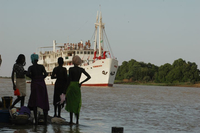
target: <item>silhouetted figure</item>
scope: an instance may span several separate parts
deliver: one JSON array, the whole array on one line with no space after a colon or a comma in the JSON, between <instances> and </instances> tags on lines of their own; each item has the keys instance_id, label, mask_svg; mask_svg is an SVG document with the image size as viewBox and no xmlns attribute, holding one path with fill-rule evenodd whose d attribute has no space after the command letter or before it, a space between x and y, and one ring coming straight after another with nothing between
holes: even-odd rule
<instances>
[{"instance_id":1,"label":"silhouetted figure","mask_svg":"<svg viewBox=\"0 0 200 133\"><path fill-rule=\"evenodd\" d=\"M58 61L59 66L55 67L53 70L51 77L52 79L56 79L56 81L54 87L53 106L54 104L54 117L61 117L61 106L63 107L64 105L64 101L61 105L60 101L61 102L60 96L63 92L64 94L66 93L66 89L69 81L68 82L67 75L67 69L64 67L63 66L64 62L62 57L60 57L59 56ZM57 108L58 110L58 116L57 113Z\"/></svg>"},{"instance_id":2,"label":"silhouetted figure","mask_svg":"<svg viewBox=\"0 0 200 133\"><path fill-rule=\"evenodd\" d=\"M13 85L13 90L19 89L20 95L21 96L17 96L17 98L13 103L10 108L13 108L20 100L21 102L21 107L25 105L24 104L26 93L26 81L25 77L26 71L24 69L25 64L26 64L25 60L25 56L22 54L20 54L17 59L15 64L14 64L11 76L11 78ZM15 74L16 76L16 85L14 81L15 77Z\"/></svg>"},{"instance_id":3,"label":"silhouetted figure","mask_svg":"<svg viewBox=\"0 0 200 133\"><path fill-rule=\"evenodd\" d=\"M79 124L79 114L81 106L81 90L80 90L82 83L86 82L87 81L91 78L90 75L82 68L77 66L79 65L83 62L82 61L79 56L74 56L72 60L72 62L74 65L74 67L69 68L69 77L70 83L68 88L67 89L66 95L67 101L65 110L66 109L70 114L70 125L73 124L73 113L75 114L76 118L76 124ZM79 82L82 73L86 75L88 77L85 80L80 83Z\"/></svg>"},{"instance_id":4,"label":"silhouetted figure","mask_svg":"<svg viewBox=\"0 0 200 133\"><path fill-rule=\"evenodd\" d=\"M39 124L38 123L37 112L37 107L43 109L44 117L44 124L47 124L47 118L49 107L48 95L46 85L44 79L47 75L47 73L43 65L37 64L39 58L37 54L32 54L31 56L31 60L33 65L31 65L28 69L27 76L31 78L31 92L30 97L28 103L28 107L32 110L34 111L35 125Z\"/></svg>"}]
</instances>

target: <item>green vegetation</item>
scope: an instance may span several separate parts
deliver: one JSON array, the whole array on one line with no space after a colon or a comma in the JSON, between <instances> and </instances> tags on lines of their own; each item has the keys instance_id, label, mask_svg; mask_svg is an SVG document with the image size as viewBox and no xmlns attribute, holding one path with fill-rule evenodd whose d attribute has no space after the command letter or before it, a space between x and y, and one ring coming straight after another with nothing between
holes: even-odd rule
<instances>
[{"instance_id":1,"label":"green vegetation","mask_svg":"<svg viewBox=\"0 0 200 133\"><path fill-rule=\"evenodd\" d=\"M180 58L180 59L175 60L172 65L168 63L164 64L159 67L154 65L150 63L138 62L136 60L132 59L129 61L124 61L120 67L119 65L118 71L116 77L115 83L137 84L155 85L171 85L169 86L176 85L189 85L197 83L200 81L199 71L200 72L197 68L197 67L196 63L187 62Z\"/></svg>"}]
</instances>

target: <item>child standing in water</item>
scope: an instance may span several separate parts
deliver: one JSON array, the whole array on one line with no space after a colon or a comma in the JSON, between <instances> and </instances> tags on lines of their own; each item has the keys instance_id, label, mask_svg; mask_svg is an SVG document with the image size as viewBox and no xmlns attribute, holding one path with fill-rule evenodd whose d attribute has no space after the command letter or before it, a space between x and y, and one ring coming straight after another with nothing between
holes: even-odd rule
<instances>
[{"instance_id":1,"label":"child standing in water","mask_svg":"<svg viewBox=\"0 0 200 133\"><path fill-rule=\"evenodd\" d=\"M66 93L66 89L68 84L67 75L67 69L64 67L63 66L64 62L62 57L60 57L59 56L58 61L59 66L55 67L53 70L51 77L52 79L56 79L55 85L54 87L53 106L54 104L54 117L61 117L61 105L62 106L64 106L64 102L63 101L62 105L60 104L61 98L60 100L60 96L62 93ZM57 108L58 110L58 116L57 113Z\"/></svg>"},{"instance_id":2,"label":"child standing in water","mask_svg":"<svg viewBox=\"0 0 200 133\"><path fill-rule=\"evenodd\" d=\"M70 125L74 124L73 123L73 113L75 114L76 118L76 124L79 124L79 114L81 106L81 90L80 90L82 83L86 82L87 81L91 78L90 75L82 68L77 66L79 65L83 62L82 61L79 56L74 56L72 60L72 62L74 65L74 67L69 68L69 77L70 83L68 88L67 89L66 95L67 101L65 110L66 109L70 114ZM79 82L82 73L86 75L88 77L85 80L80 83Z\"/></svg>"},{"instance_id":3,"label":"child standing in water","mask_svg":"<svg viewBox=\"0 0 200 133\"><path fill-rule=\"evenodd\" d=\"M25 60L25 56L22 54L20 54L17 59L15 64L14 64L11 76L12 81L13 85L13 90L19 89L20 94L21 95L17 96L17 98L13 103L10 108L13 108L20 100L21 102L21 107L25 105L24 104L26 93L26 81L25 77L26 71L24 69L25 64L26 64ZM14 76L16 74L16 83L15 85L14 78L15 76Z\"/></svg>"},{"instance_id":4,"label":"child standing in water","mask_svg":"<svg viewBox=\"0 0 200 133\"><path fill-rule=\"evenodd\" d=\"M37 113L37 107L43 109L44 117L44 123L46 126L47 122L47 117L49 108L49 104L47 90L46 85L44 79L47 75L47 73L43 65L37 64L39 56L36 54L32 54L31 56L31 60L33 65L31 65L28 69L28 71L26 75L31 78L31 92L30 97L28 103L28 107L34 112L35 124L36 125L38 124Z\"/></svg>"}]
</instances>

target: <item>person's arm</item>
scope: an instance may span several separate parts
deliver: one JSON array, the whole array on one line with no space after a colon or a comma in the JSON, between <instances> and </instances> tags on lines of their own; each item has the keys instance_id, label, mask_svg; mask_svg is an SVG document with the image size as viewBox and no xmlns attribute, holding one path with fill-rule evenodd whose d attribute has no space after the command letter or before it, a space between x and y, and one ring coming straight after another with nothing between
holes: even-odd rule
<instances>
[{"instance_id":1,"label":"person's arm","mask_svg":"<svg viewBox=\"0 0 200 133\"><path fill-rule=\"evenodd\" d=\"M56 71L54 67L51 77L51 79L56 79L57 77L56 76L56 72L54 71Z\"/></svg>"},{"instance_id":2,"label":"person's arm","mask_svg":"<svg viewBox=\"0 0 200 133\"><path fill-rule=\"evenodd\" d=\"M14 80L14 70L12 70L11 78L12 80L13 86L13 90L16 90L16 86Z\"/></svg>"},{"instance_id":3,"label":"person's arm","mask_svg":"<svg viewBox=\"0 0 200 133\"><path fill-rule=\"evenodd\" d=\"M27 73L26 71L26 76L32 79L32 77L30 68L29 66Z\"/></svg>"},{"instance_id":4,"label":"person's arm","mask_svg":"<svg viewBox=\"0 0 200 133\"><path fill-rule=\"evenodd\" d=\"M69 77L67 74L67 69L66 72L66 78L65 76L66 80L66 84L64 88L63 92L65 95L70 82Z\"/></svg>"},{"instance_id":5,"label":"person's arm","mask_svg":"<svg viewBox=\"0 0 200 133\"><path fill-rule=\"evenodd\" d=\"M27 71L25 69L24 71L24 75L26 75Z\"/></svg>"},{"instance_id":6,"label":"person's arm","mask_svg":"<svg viewBox=\"0 0 200 133\"><path fill-rule=\"evenodd\" d=\"M79 85L80 86L85 82L89 80L91 77L83 68L83 71L82 72L88 77L86 79L82 81Z\"/></svg>"},{"instance_id":7,"label":"person's arm","mask_svg":"<svg viewBox=\"0 0 200 133\"><path fill-rule=\"evenodd\" d=\"M43 70L43 74L44 78L46 78L48 74L47 73L43 65L42 64Z\"/></svg>"}]
</instances>

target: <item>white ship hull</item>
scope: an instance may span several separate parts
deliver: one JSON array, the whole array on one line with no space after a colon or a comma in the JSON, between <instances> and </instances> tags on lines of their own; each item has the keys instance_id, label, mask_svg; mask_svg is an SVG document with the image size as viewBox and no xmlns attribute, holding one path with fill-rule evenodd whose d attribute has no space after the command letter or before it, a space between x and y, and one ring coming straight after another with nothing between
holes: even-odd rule
<instances>
[{"instance_id":1,"label":"white ship hull","mask_svg":"<svg viewBox=\"0 0 200 133\"><path fill-rule=\"evenodd\" d=\"M114 59L108 58L106 59L98 60L93 63L89 65L84 66L80 66L83 68L90 74L91 78L91 79L84 83L83 86L113 86L116 75L117 70L118 66L118 61ZM51 78L49 75L45 80L46 84L54 84L56 80ZM82 74L80 81L80 82L84 80L86 78L84 74ZM70 69L68 68L70 67L66 66L67 69Z\"/></svg>"}]
</instances>

